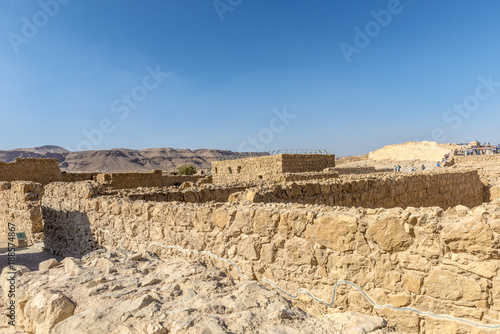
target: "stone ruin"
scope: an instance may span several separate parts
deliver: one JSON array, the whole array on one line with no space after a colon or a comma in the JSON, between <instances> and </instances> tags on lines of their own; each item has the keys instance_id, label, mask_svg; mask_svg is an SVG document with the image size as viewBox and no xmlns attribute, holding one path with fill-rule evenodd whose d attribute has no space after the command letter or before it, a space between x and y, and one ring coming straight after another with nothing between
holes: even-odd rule
<instances>
[{"instance_id":1,"label":"stone ruin","mask_svg":"<svg viewBox=\"0 0 500 334\"><path fill-rule=\"evenodd\" d=\"M214 162L212 166L213 183L201 178L184 181L182 187L172 187L158 171L150 177L138 174L76 175L43 171L37 167L47 162L33 159L16 162L29 169L30 161L41 172L22 174L9 167L0 174L0 223L4 233L7 222L13 222L29 236L31 242L44 241L46 249L58 255L80 258L103 247L153 253L163 258L182 255L221 268L233 278L255 280L291 299L295 305L314 314L330 314L349 311L382 317L398 331L409 333L495 333L500 327L500 174L497 169L486 170L478 165L499 166L500 156L460 158L464 166L413 173L395 173L368 169L363 172L336 172L334 156L328 155L283 155Z\"/></svg>"},{"instance_id":2,"label":"stone ruin","mask_svg":"<svg viewBox=\"0 0 500 334\"><path fill-rule=\"evenodd\" d=\"M311 172L321 172L325 169L331 167L335 167L335 155L327 154L279 154L273 155L243 159L220 161L212 162L212 170L213 182L216 184L268 181L286 181L285 177L290 174L295 174Z\"/></svg>"}]
</instances>

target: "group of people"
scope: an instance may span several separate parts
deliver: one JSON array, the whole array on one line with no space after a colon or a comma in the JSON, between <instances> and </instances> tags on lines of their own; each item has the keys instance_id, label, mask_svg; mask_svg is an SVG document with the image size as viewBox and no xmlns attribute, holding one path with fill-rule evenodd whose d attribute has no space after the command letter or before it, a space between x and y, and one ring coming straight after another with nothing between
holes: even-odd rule
<instances>
[{"instance_id":1,"label":"group of people","mask_svg":"<svg viewBox=\"0 0 500 334\"><path fill-rule=\"evenodd\" d=\"M471 143L469 146L459 149L455 149L454 152L448 153L443 156L442 160L436 163L436 167L446 166L445 164L451 156L451 153L454 153L454 155L483 155L500 154L500 144L494 146L489 143L484 143L482 146L478 141L476 145ZM394 172L401 172L401 165L394 165ZM411 166L411 172L415 172L416 170L415 166ZM426 168L424 164L422 164L420 169L425 170Z\"/></svg>"},{"instance_id":2,"label":"group of people","mask_svg":"<svg viewBox=\"0 0 500 334\"><path fill-rule=\"evenodd\" d=\"M401 166L399 165L395 165L394 167L394 171L397 172L401 172ZM411 168L411 172L415 172L416 170L415 166L412 166ZM425 170L425 166L423 163L421 166L421 170ZM439 164L438 162L438 166L439 168Z\"/></svg>"},{"instance_id":3,"label":"group of people","mask_svg":"<svg viewBox=\"0 0 500 334\"><path fill-rule=\"evenodd\" d=\"M455 155L459 154L462 155L483 155L500 154L500 143L496 146L492 145L489 143L483 143L485 144L479 146L473 147L466 147L459 149L455 149Z\"/></svg>"}]
</instances>

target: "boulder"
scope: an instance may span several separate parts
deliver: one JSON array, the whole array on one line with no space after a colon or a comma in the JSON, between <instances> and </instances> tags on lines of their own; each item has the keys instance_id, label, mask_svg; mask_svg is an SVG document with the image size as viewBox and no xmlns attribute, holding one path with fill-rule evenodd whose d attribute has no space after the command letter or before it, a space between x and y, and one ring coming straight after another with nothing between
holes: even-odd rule
<instances>
[{"instance_id":1,"label":"boulder","mask_svg":"<svg viewBox=\"0 0 500 334\"><path fill-rule=\"evenodd\" d=\"M28 300L24 308L25 326L37 334L44 334L49 333L52 328L57 324L73 315L75 308L75 304L63 294L54 290L42 290L32 299Z\"/></svg>"},{"instance_id":2,"label":"boulder","mask_svg":"<svg viewBox=\"0 0 500 334\"><path fill-rule=\"evenodd\" d=\"M51 259L44 261L39 264L39 269L40 271L47 270L56 266L60 264L59 263L56 259Z\"/></svg>"}]
</instances>

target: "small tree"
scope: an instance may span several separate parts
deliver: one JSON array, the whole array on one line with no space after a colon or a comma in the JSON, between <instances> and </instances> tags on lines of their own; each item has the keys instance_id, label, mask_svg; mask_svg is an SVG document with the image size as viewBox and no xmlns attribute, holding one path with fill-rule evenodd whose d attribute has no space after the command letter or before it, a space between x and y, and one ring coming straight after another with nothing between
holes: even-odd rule
<instances>
[{"instance_id":1,"label":"small tree","mask_svg":"<svg viewBox=\"0 0 500 334\"><path fill-rule=\"evenodd\" d=\"M180 167L179 166L178 171L179 175L192 175L196 174L197 170L196 169L193 165L185 165Z\"/></svg>"}]
</instances>

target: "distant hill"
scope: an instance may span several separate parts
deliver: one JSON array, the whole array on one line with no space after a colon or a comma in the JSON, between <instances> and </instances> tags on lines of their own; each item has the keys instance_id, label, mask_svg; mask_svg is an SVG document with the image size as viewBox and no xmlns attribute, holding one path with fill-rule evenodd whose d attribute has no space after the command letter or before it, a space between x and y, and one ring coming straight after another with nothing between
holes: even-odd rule
<instances>
[{"instance_id":1,"label":"distant hill","mask_svg":"<svg viewBox=\"0 0 500 334\"><path fill-rule=\"evenodd\" d=\"M368 158L374 160L408 160L415 159L433 161L439 161L443 158L445 154L449 153L460 146L453 144L439 144L435 142L429 142L427 141L419 142L412 141L401 144L389 145L375 151L369 153Z\"/></svg>"},{"instance_id":2,"label":"distant hill","mask_svg":"<svg viewBox=\"0 0 500 334\"><path fill-rule=\"evenodd\" d=\"M148 172L155 169L173 172L182 165L191 164L198 168L209 168L212 161L223 159L232 159L256 156L267 155L267 153L241 153L224 150L206 149L191 150L187 149L157 148L153 148L140 150L122 149L87 151L73 152L57 146L48 145L39 147L31 148L15 149L7 151L0 151L0 161L7 162L11 162L18 158L54 158L58 159L61 169L70 172L128 172L133 171Z\"/></svg>"}]
</instances>

